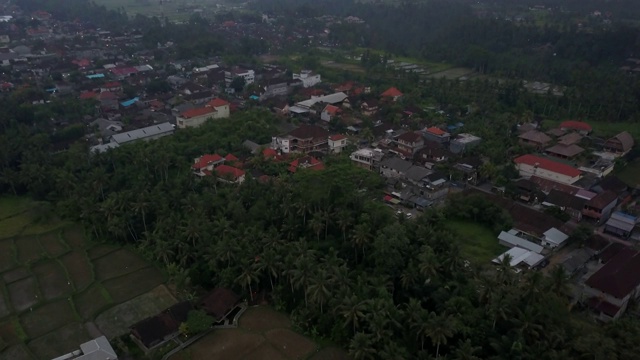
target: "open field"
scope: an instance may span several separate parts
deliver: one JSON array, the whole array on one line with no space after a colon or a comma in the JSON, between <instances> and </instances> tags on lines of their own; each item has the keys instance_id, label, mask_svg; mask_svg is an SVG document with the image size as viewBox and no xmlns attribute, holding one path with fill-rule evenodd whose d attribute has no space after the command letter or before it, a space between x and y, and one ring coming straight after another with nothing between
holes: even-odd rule
<instances>
[{"instance_id":1,"label":"open field","mask_svg":"<svg viewBox=\"0 0 640 360\"><path fill-rule=\"evenodd\" d=\"M614 174L619 177L619 178L630 186L635 187L640 186L640 160L636 160L631 162L621 169L616 168Z\"/></svg>"},{"instance_id":2,"label":"open field","mask_svg":"<svg viewBox=\"0 0 640 360\"><path fill-rule=\"evenodd\" d=\"M365 69L358 65L343 63L339 63L334 61L328 60L321 62L321 65L328 68L336 69L355 72L361 73L365 73Z\"/></svg>"},{"instance_id":3,"label":"open field","mask_svg":"<svg viewBox=\"0 0 640 360\"><path fill-rule=\"evenodd\" d=\"M446 225L459 235L458 241L461 247L462 256L479 264L487 264L496 257L508 249L498 243L497 234L495 234L488 228L480 224L467 221L453 220L449 220Z\"/></svg>"},{"instance_id":4,"label":"open field","mask_svg":"<svg viewBox=\"0 0 640 360\"><path fill-rule=\"evenodd\" d=\"M475 74L473 70L468 68L457 67L455 68L451 68L441 71L437 72L433 72L428 75L428 77L433 78L444 78L452 80L454 79L458 79L464 76L471 77Z\"/></svg>"},{"instance_id":5,"label":"open field","mask_svg":"<svg viewBox=\"0 0 640 360\"><path fill-rule=\"evenodd\" d=\"M265 359L273 360L306 359L310 358L320 360L331 359L340 360L348 358L345 352L334 347L322 349L310 339L291 330L291 323L287 316L278 312L267 306L249 308L241 317L238 328L216 330L199 340L188 348L169 358L173 360L238 359Z\"/></svg>"},{"instance_id":6,"label":"open field","mask_svg":"<svg viewBox=\"0 0 640 360\"><path fill-rule=\"evenodd\" d=\"M42 209L46 209L46 204L32 202L27 199L3 198L0 202L0 215L5 217L0 221L0 359L49 359L77 349L79 344L91 339L84 323L92 322L97 318L103 319L98 324L99 330L106 334L114 328L126 331L134 322L163 310L176 301L164 286L165 275L128 249L94 243L88 240L82 228L56 219L36 221L43 218Z\"/></svg>"},{"instance_id":7,"label":"open field","mask_svg":"<svg viewBox=\"0 0 640 360\"><path fill-rule=\"evenodd\" d=\"M103 5L110 9L118 9L123 8L128 15L133 16L140 14L151 17L156 16L162 18L166 16L172 21L187 20L193 14L195 9L212 9L218 1L212 0L197 0L175 1L143 0L96 0L97 5Z\"/></svg>"}]
</instances>

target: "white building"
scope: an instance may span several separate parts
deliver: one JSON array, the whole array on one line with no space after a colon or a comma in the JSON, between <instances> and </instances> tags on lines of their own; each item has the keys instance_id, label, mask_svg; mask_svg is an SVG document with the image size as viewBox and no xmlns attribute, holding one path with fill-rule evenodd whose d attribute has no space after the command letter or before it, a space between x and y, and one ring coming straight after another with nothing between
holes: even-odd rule
<instances>
[{"instance_id":1,"label":"white building","mask_svg":"<svg viewBox=\"0 0 640 360\"><path fill-rule=\"evenodd\" d=\"M119 134L112 135L110 139L110 143L115 143L119 145L140 140L148 141L169 135L173 134L175 130L174 126L170 122L166 122L157 125L153 125L148 127L142 128Z\"/></svg>"},{"instance_id":2,"label":"white building","mask_svg":"<svg viewBox=\"0 0 640 360\"><path fill-rule=\"evenodd\" d=\"M551 228L544 233L544 237L542 240L542 245L546 247L553 248L557 247L563 244L568 240L569 236L554 227Z\"/></svg>"},{"instance_id":3,"label":"white building","mask_svg":"<svg viewBox=\"0 0 640 360\"><path fill-rule=\"evenodd\" d=\"M255 82L255 74L254 70L238 69L234 69L229 71L225 71L225 82L226 86L230 86L231 82L237 77L242 77L245 81L245 85L251 84Z\"/></svg>"},{"instance_id":4,"label":"white building","mask_svg":"<svg viewBox=\"0 0 640 360\"><path fill-rule=\"evenodd\" d=\"M322 75L313 73L311 70L303 70L298 74L293 73L293 78L294 80L298 79L302 81L304 89L305 88L311 87L319 83L321 83L321 76Z\"/></svg>"},{"instance_id":5,"label":"white building","mask_svg":"<svg viewBox=\"0 0 640 360\"><path fill-rule=\"evenodd\" d=\"M105 336L101 336L93 340L87 342L80 345L80 349L53 359L54 360L118 360L118 356Z\"/></svg>"},{"instance_id":6,"label":"white building","mask_svg":"<svg viewBox=\"0 0 640 360\"><path fill-rule=\"evenodd\" d=\"M365 149L360 149L352 153L350 156L351 161L357 166L369 170L374 170L378 165L384 155L381 149L377 149L363 148Z\"/></svg>"},{"instance_id":7,"label":"white building","mask_svg":"<svg viewBox=\"0 0 640 360\"><path fill-rule=\"evenodd\" d=\"M544 158L537 156L528 154L519 157L514 160L516 167L519 171L521 176L527 178L534 176L564 184L570 185L581 179L581 171L571 166Z\"/></svg>"},{"instance_id":8,"label":"white building","mask_svg":"<svg viewBox=\"0 0 640 360\"><path fill-rule=\"evenodd\" d=\"M503 231L499 234L498 238L500 244L511 248L516 247L522 248L537 253L541 253L543 249L542 246L522 238L518 236L518 231L513 229L508 232Z\"/></svg>"},{"instance_id":9,"label":"white building","mask_svg":"<svg viewBox=\"0 0 640 360\"><path fill-rule=\"evenodd\" d=\"M230 115L230 105L227 101L217 98L210 101L205 107L192 109L183 112L178 116L176 118L176 123L179 128L196 127L200 126L210 119L215 119L228 118Z\"/></svg>"},{"instance_id":10,"label":"white building","mask_svg":"<svg viewBox=\"0 0 640 360\"><path fill-rule=\"evenodd\" d=\"M346 147L347 145L347 140L346 136L339 134L335 134L337 135L331 135L328 139L329 153L341 153L342 149Z\"/></svg>"},{"instance_id":11,"label":"white building","mask_svg":"<svg viewBox=\"0 0 640 360\"><path fill-rule=\"evenodd\" d=\"M493 260L491 261L496 264L500 264L504 260L505 256L509 255L510 259L510 267L516 267L524 263L528 268L532 268L536 266L541 263L544 258L544 256L538 253L525 249L518 247L513 247Z\"/></svg>"}]
</instances>

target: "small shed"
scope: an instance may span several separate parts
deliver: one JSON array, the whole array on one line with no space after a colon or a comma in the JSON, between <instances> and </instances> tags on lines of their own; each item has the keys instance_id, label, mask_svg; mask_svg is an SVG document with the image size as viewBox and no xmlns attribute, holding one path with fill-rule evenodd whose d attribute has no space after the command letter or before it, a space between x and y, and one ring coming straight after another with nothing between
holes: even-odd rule
<instances>
[{"instance_id":1,"label":"small shed","mask_svg":"<svg viewBox=\"0 0 640 360\"><path fill-rule=\"evenodd\" d=\"M552 227L543 234L544 236L542 244L547 247L554 248L562 245L566 242L569 237L568 235L562 232L556 228Z\"/></svg>"}]
</instances>

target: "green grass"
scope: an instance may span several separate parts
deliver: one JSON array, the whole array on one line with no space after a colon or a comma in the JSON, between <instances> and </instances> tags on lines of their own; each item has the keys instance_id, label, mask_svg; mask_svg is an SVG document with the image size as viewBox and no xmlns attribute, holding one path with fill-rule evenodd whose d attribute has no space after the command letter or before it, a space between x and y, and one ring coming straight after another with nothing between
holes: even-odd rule
<instances>
[{"instance_id":1,"label":"green grass","mask_svg":"<svg viewBox=\"0 0 640 360\"><path fill-rule=\"evenodd\" d=\"M0 197L0 220L19 214L27 210L31 207L31 200L19 197Z\"/></svg>"},{"instance_id":2,"label":"green grass","mask_svg":"<svg viewBox=\"0 0 640 360\"><path fill-rule=\"evenodd\" d=\"M497 235L490 229L483 225L468 221L456 220L449 220L446 225L459 235L458 239L463 257L479 264L487 264L496 257L502 253L507 249L498 243Z\"/></svg>"},{"instance_id":3,"label":"green grass","mask_svg":"<svg viewBox=\"0 0 640 360\"><path fill-rule=\"evenodd\" d=\"M632 187L636 187L636 186L640 185L640 160L636 160L628 164L622 169L617 169L619 168L614 169L614 174L627 184Z\"/></svg>"}]
</instances>

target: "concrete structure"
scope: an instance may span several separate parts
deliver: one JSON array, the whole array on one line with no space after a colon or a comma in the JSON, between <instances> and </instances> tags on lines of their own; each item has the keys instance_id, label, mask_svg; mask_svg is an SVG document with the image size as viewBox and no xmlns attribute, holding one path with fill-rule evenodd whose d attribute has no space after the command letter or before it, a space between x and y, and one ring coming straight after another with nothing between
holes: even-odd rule
<instances>
[{"instance_id":1,"label":"concrete structure","mask_svg":"<svg viewBox=\"0 0 640 360\"><path fill-rule=\"evenodd\" d=\"M442 144L448 142L450 138L450 134L447 132L439 128L435 127L430 127L424 131L424 136L427 140Z\"/></svg>"},{"instance_id":2,"label":"concrete structure","mask_svg":"<svg viewBox=\"0 0 640 360\"><path fill-rule=\"evenodd\" d=\"M638 221L638 217L621 212L614 212L606 223L605 226L604 231L611 234L625 238L629 237Z\"/></svg>"},{"instance_id":3,"label":"concrete structure","mask_svg":"<svg viewBox=\"0 0 640 360\"><path fill-rule=\"evenodd\" d=\"M339 134L335 134L337 135L333 135L329 136L328 141L329 153L341 153L343 148L347 147L347 137L343 135Z\"/></svg>"},{"instance_id":4,"label":"concrete structure","mask_svg":"<svg viewBox=\"0 0 640 360\"><path fill-rule=\"evenodd\" d=\"M237 68L229 71L225 71L224 76L225 74L225 82L226 86L230 86L234 78L240 77L245 80L245 85L253 84L255 81L255 74L254 70L250 70Z\"/></svg>"},{"instance_id":5,"label":"concrete structure","mask_svg":"<svg viewBox=\"0 0 640 360\"><path fill-rule=\"evenodd\" d=\"M517 267L523 264L528 268L532 268L543 262L544 256L538 253L525 249L518 247L513 247L493 260L492 261L493 263L498 264L502 263L502 262L507 255L510 257L510 267Z\"/></svg>"},{"instance_id":6,"label":"concrete structure","mask_svg":"<svg viewBox=\"0 0 640 360\"><path fill-rule=\"evenodd\" d=\"M588 218L594 221L598 224L602 223L609 218L609 216L617 203L617 195L613 192L609 191L605 191L597 195L591 199L586 202L582 212L583 214L583 218Z\"/></svg>"},{"instance_id":7,"label":"concrete structure","mask_svg":"<svg viewBox=\"0 0 640 360\"><path fill-rule=\"evenodd\" d=\"M424 139L421 134L414 132L406 132L397 138L398 149L403 153L407 155L412 157L417 151L424 147Z\"/></svg>"},{"instance_id":8,"label":"concrete structure","mask_svg":"<svg viewBox=\"0 0 640 360\"><path fill-rule=\"evenodd\" d=\"M359 167L364 168L371 171L379 167L379 164L384 154L383 154L382 150L377 149L363 148L365 149L360 149L354 152L349 156L353 164Z\"/></svg>"},{"instance_id":9,"label":"concrete structure","mask_svg":"<svg viewBox=\"0 0 640 360\"><path fill-rule=\"evenodd\" d=\"M179 128L198 127L205 123L207 120L212 119L228 118L230 115L230 105L227 101L217 98L210 101L205 107L190 109L183 112L178 116L176 118L176 123Z\"/></svg>"},{"instance_id":10,"label":"concrete structure","mask_svg":"<svg viewBox=\"0 0 640 360\"><path fill-rule=\"evenodd\" d=\"M118 360L118 356L105 336L100 336L100 337L84 343L80 345L80 349L53 359L54 360Z\"/></svg>"},{"instance_id":11,"label":"concrete structure","mask_svg":"<svg viewBox=\"0 0 640 360\"><path fill-rule=\"evenodd\" d=\"M303 87L306 88L311 87L319 83L321 83L321 76L322 75L313 73L311 70L303 70L298 74L292 74L293 80L298 80L302 81Z\"/></svg>"},{"instance_id":12,"label":"concrete structure","mask_svg":"<svg viewBox=\"0 0 640 360\"><path fill-rule=\"evenodd\" d=\"M542 246L529 241L518 236L517 235L519 232L513 229L508 232L503 231L499 234L498 239L500 244L511 248L516 247L522 248L537 253L541 253L543 249Z\"/></svg>"},{"instance_id":13,"label":"concrete structure","mask_svg":"<svg viewBox=\"0 0 640 360\"><path fill-rule=\"evenodd\" d=\"M452 153L457 154L462 153L471 148L477 145L481 142L481 138L471 134L466 133L462 133L457 135L454 139L450 141L449 149Z\"/></svg>"},{"instance_id":14,"label":"concrete structure","mask_svg":"<svg viewBox=\"0 0 640 360\"><path fill-rule=\"evenodd\" d=\"M380 163L380 172L383 176L393 178L397 178L404 177L409 169L413 166L411 162L403 160L397 157L393 157L385 160Z\"/></svg>"},{"instance_id":15,"label":"concrete structure","mask_svg":"<svg viewBox=\"0 0 640 360\"><path fill-rule=\"evenodd\" d=\"M551 228L544 233L544 237L542 240L542 245L549 248L555 248L564 244L568 240L569 236L554 227Z\"/></svg>"},{"instance_id":16,"label":"concrete structure","mask_svg":"<svg viewBox=\"0 0 640 360\"><path fill-rule=\"evenodd\" d=\"M120 145L136 141L141 140L147 141L156 139L173 134L175 130L174 125L168 122L139 129L138 129L123 133L113 135L110 139L110 143L116 143Z\"/></svg>"},{"instance_id":17,"label":"concrete structure","mask_svg":"<svg viewBox=\"0 0 640 360\"><path fill-rule=\"evenodd\" d=\"M528 178L535 176L545 179L551 180L563 184L570 185L578 181L581 177L581 171L568 165L537 156L533 155L523 155L514 160L516 167L519 171L521 176Z\"/></svg>"},{"instance_id":18,"label":"concrete structure","mask_svg":"<svg viewBox=\"0 0 640 360\"><path fill-rule=\"evenodd\" d=\"M284 135L272 138L271 149L278 150L284 153L289 153L294 152L307 153L313 151L326 151L328 147L329 132L323 128L313 125L302 125L297 128Z\"/></svg>"}]
</instances>

